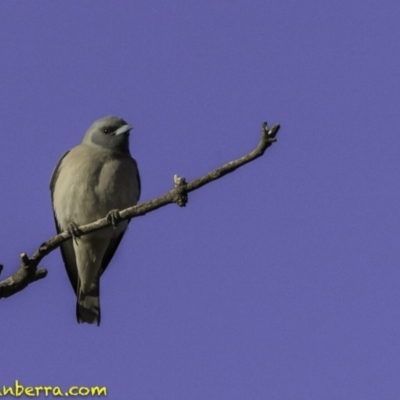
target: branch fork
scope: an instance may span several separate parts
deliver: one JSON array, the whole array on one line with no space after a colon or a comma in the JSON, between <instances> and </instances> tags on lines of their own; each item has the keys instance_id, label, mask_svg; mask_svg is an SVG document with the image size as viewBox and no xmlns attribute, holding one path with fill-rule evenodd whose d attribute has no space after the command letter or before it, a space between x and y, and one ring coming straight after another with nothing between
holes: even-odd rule
<instances>
[{"instance_id":1,"label":"branch fork","mask_svg":"<svg viewBox=\"0 0 400 400\"><path fill-rule=\"evenodd\" d=\"M185 207L188 201L188 194L186 188L187 184L186 179L175 174L174 177L174 188L175 186L174 195L174 202L180 207Z\"/></svg>"}]
</instances>

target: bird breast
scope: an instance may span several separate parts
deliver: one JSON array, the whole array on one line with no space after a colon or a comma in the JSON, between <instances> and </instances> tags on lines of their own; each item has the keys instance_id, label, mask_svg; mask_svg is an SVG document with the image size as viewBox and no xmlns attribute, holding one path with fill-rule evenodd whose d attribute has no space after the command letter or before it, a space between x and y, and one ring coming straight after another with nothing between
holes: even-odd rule
<instances>
[{"instance_id":1,"label":"bird breast","mask_svg":"<svg viewBox=\"0 0 400 400\"><path fill-rule=\"evenodd\" d=\"M54 192L53 204L57 219L62 229L66 229L70 223L80 225L89 223L106 216L108 212L114 209L123 209L136 204L138 197L138 183L136 179L136 165L129 155L114 157L112 152L94 149L82 145L71 150L62 161Z\"/></svg>"}]
</instances>

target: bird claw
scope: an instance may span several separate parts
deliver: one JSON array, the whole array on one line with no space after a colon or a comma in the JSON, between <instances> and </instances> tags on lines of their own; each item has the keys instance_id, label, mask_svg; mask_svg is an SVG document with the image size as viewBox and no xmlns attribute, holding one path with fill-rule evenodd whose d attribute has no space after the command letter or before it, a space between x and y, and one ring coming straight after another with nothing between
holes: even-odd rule
<instances>
[{"instance_id":1,"label":"bird claw","mask_svg":"<svg viewBox=\"0 0 400 400\"><path fill-rule=\"evenodd\" d=\"M112 210L108 213L106 217L107 221L111 223L114 229L116 229L118 225L118 224L121 220L120 214L118 209L114 210Z\"/></svg>"},{"instance_id":2,"label":"bird claw","mask_svg":"<svg viewBox=\"0 0 400 400\"><path fill-rule=\"evenodd\" d=\"M72 222L72 223L69 224L68 229L67 229L69 233L74 241L76 245L78 245L77 238L79 238L79 237L81 233L76 224Z\"/></svg>"}]
</instances>

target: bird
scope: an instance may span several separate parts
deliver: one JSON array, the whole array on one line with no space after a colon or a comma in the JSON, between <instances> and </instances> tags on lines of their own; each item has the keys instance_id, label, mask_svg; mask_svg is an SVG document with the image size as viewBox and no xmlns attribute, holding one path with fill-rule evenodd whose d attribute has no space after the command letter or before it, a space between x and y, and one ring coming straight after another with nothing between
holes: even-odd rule
<instances>
[{"instance_id":1,"label":"bird","mask_svg":"<svg viewBox=\"0 0 400 400\"><path fill-rule=\"evenodd\" d=\"M133 127L121 118L114 116L107 116L96 121L88 128L81 143L64 154L54 169L50 183L51 198L57 232L67 231L71 233L71 239L61 244L61 253L68 277L77 298L76 309L76 316L78 323L100 324L101 317L100 302L100 278L106 269L115 253L130 221L120 221L118 211L137 204L141 190L141 183L137 163L130 153L129 144L129 134ZM78 227L106 217L112 224L101 230L80 236Z\"/></svg>"}]
</instances>

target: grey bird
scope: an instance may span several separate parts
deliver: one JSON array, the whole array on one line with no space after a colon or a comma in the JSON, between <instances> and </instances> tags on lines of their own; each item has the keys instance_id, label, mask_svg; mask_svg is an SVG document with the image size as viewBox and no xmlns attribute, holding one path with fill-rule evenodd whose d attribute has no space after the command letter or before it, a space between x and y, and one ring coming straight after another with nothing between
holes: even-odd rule
<instances>
[{"instance_id":1,"label":"grey bird","mask_svg":"<svg viewBox=\"0 0 400 400\"><path fill-rule=\"evenodd\" d=\"M136 161L131 157L129 146L129 134L132 127L122 119L114 116L108 116L94 122L86 132L81 143L64 154L58 163L52 175L50 186L52 202L57 232L68 230L74 238L61 244L61 253L69 279L77 297L76 315L78 322L95 323L100 324L101 315L100 311L99 288L100 278L110 262L127 228L129 221L118 221L118 211L136 204L140 197L141 185ZM113 225L101 230L79 237L78 226L93 222L106 216Z\"/></svg>"}]
</instances>

